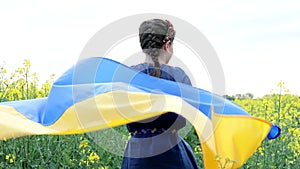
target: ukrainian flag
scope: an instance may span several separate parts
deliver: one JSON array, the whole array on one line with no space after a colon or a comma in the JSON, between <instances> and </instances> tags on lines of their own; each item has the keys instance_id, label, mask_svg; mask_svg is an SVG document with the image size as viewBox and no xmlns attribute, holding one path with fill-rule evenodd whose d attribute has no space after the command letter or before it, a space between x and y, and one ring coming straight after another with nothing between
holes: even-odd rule
<instances>
[{"instance_id":1,"label":"ukrainian flag","mask_svg":"<svg viewBox=\"0 0 300 169\"><path fill-rule=\"evenodd\" d=\"M0 103L0 140L30 135L58 135L84 133L122 125L160 115L167 112L174 112L181 115L191 122L197 132L200 141L202 146L204 163L206 168L219 168L217 158L222 156L221 163L225 163L225 159L227 158L235 161L233 168L238 168L244 163L259 146L266 137L273 139L279 136L280 132L280 128L274 124L258 118L253 117L246 112L240 107L232 102L221 97L204 90L192 87L187 85L153 77L136 71L122 64L106 58L95 57L80 61L70 69L63 74L53 85L48 97L40 99L27 100L7 102Z\"/></svg>"}]
</instances>

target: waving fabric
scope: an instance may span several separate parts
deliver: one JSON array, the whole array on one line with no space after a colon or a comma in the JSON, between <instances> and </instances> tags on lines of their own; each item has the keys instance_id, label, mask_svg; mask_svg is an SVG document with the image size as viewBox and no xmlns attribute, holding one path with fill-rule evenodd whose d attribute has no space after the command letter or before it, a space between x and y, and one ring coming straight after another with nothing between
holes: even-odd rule
<instances>
[{"instance_id":1,"label":"waving fabric","mask_svg":"<svg viewBox=\"0 0 300 169\"><path fill-rule=\"evenodd\" d=\"M204 90L187 85L153 77L136 71L120 63L106 58L96 57L82 60L64 73L53 85L48 97L40 99L27 100L7 102L0 103L0 140L30 135L55 135L72 134L88 132L109 128L153 117L168 112L174 112L179 114L189 120L196 130L202 146L204 163L206 168L218 168L219 165L216 159L222 157L221 163L225 163L226 158L230 159L235 161L234 168L241 166L251 155L258 147L265 138L272 139L276 138L280 133L280 128L270 122L253 117L237 105L221 97Z\"/></svg>"}]
</instances>

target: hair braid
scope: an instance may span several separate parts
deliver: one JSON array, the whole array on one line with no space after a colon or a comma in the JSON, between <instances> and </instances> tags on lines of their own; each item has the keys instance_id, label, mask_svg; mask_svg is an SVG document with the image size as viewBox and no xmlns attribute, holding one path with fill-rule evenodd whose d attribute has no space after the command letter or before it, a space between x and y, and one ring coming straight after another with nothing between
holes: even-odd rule
<instances>
[{"instance_id":1,"label":"hair braid","mask_svg":"<svg viewBox=\"0 0 300 169\"><path fill-rule=\"evenodd\" d=\"M154 48L152 48L151 50L150 48L149 55L150 55L152 60L154 63L155 70L149 74L152 76L159 77L160 79L161 75L160 68L160 64L158 58L159 53L158 49Z\"/></svg>"}]
</instances>

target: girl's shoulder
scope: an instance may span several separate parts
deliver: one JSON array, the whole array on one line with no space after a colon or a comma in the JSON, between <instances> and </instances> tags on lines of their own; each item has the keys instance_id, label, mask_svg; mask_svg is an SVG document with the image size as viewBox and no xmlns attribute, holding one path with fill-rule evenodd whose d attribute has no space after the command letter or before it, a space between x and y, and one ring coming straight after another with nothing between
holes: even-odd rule
<instances>
[{"instance_id":1,"label":"girl's shoulder","mask_svg":"<svg viewBox=\"0 0 300 169\"><path fill-rule=\"evenodd\" d=\"M165 79L174 81L184 83L191 85L191 83L189 78L183 69L179 67L163 64L161 64L160 68L162 72L163 78ZM134 69L138 71L141 71L147 74L154 70L154 66L152 64L148 63L141 63L136 65L130 66Z\"/></svg>"}]
</instances>

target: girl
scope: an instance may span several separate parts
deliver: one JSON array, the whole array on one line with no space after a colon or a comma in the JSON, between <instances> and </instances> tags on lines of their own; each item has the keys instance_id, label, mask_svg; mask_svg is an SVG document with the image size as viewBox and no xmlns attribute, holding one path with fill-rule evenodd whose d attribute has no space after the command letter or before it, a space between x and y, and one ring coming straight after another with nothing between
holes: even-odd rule
<instances>
[{"instance_id":1,"label":"girl","mask_svg":"<svg viewBox=\"0 0 300 169\"><path fill-rule=\"evenodd\" d=\"M186 120L175 113L170 112L157 117L133 123L127 124L127 128L131 135L125 150L121 169L198 169L198 167L190 146L179 136L177 131L186 125ZM152 19L143 22L140 26L139 31L140 44L143 51L146 55L145 63L141 63L131 67L137 70L155 77L187 84L191 85L190 79L181 68L169 66L168 63L173 54L173 43L175 36L175 31L173 25L168 20Z\"/></svg>"}]
</instances>

